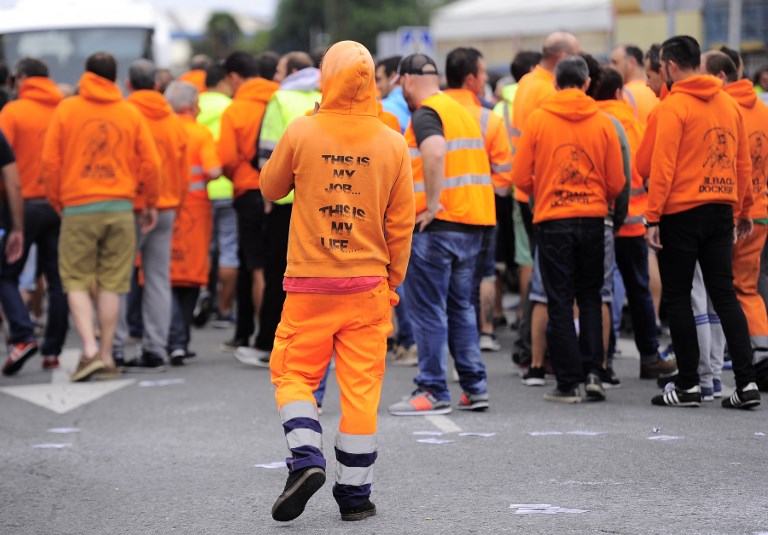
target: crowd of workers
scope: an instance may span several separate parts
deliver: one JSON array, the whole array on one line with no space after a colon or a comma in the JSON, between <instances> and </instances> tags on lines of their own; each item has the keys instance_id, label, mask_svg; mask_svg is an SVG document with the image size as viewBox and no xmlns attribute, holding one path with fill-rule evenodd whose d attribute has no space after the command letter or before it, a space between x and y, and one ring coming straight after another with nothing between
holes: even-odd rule
<instances>
[{"instance_id":1,"label":"crowd of workers","mask_svg":"<svg viewBox=\"0 0 768 535\"><path fill-rule=\"evenodd\" d=\"M326 479L319 418L330 362L334 356L342 403L334 493L344 520L358 520L376 513L369 497L376 451L376 419L389 340L391 365L418 367L414 392L388 408L394 416L445 414L452 410L447 359L452 356L462 393L456 409L481 412L490 406L483 352L501 349L494 331L507 323L501 301L510 277L519 280L520 305L514 323L518 333L513 356L526 386L543 386L553 373L556 387L543 397L554 402L605 401L607 390L621 384L611 365L626 298L643 379L656 379L663 391L652 399L653 405L694 407L721 397L724 408L754 408L768 385L768 264L763 256L768 230L768 108L744 74L741 56L728 48L702 53L696 40L680 35L645 51L630 45L616 47L605 65L582 51L575 36L560 31L545 38L541 52L520 51L511 62L511 77L490 91L485 60L477 49L462 46L449 52L443 73L427 54L387 58L376 63L359 43L338 42L320 60L300 51L286 54L234 52L219 64L199 56L177 80L162 80L149 60L133 61L121 91L115 59L105 52L90 55L74 95L65 96L41 61L27 57L13 66L13 97L0 112L0 153L5 199L0 301L8 328L9 355L1 371L12 376L39 350L44 369L57 368L72 315L83 349L72 382L115 378L128 371L156 371L190 362L190 328L214 310L214 326L235 328L224 348L246 365L270 368L290 456L288 484L272 510L275 520L293 520ZM48 300L42 343L37 342L35 297L44 288ZM733 369L736 387L726 396L721 378L727 355ZM663 315L669 326L673 346L660 352ZM129 352L131 338L140 342L136 354ZM391 341L394 305L398 332Z\"/></svg>"}]
</instances>

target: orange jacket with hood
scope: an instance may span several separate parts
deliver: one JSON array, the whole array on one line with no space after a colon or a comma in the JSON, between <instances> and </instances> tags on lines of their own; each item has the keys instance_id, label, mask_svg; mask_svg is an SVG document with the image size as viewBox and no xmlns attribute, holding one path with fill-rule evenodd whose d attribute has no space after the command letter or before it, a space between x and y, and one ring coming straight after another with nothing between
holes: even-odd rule
<instances>
[{"instance_id":1,"label":"orange jacket with hood","mask_svg":"<svg viewBox=\"0 0 768 535\"><path fill-rule=\"evenodd\" d=\"M609 203L621 193L626 184L620 145L616 129L609 117L599 111L596 102L576 88L561 90L541 104L541 108L530 115L519 142L512 174L514 185L534 197L533 222L581 217L605 217L608 213Z\"/></svg>"},{"instance_id":2,"label":"orange jacket with hood","mask_svg":"<svg viewBox=\"0 0 768 535\"><path fill-rule=\"evenodd\" d=\"M752 165L752 195L754 204L751 213L751 218L765 220L768 216L768 198L766 190L766 182L768 178L768 106L759 99L751 82L747 79L743 79L725 86L724 91L736 100L740 106L743 114L749 139L750 154Z\"/></svg>"},{"instance_id":3,"label":"orange jacket with hood","mask_svg":"<svg viewBox=\"0 0 768 535\"><path fill-rule=\"evenodd\" d=\"M53 80L45 77L30 77L23 80L20 87L18 99L7 104L0 113L0 126L15 154L23 199L44 198L46 194L40 156L42 151L45 135L57 106L63 97Z\"/></svg>"},{"instance_id":4,"label":"orange jacket with hood","mask_svg":"<svg viewBox=\"0 0 768 535\"><path fill-rule=\"evenodd\" d=\"M86 71L79 81L79 95L64 100L57 107L46 135L42 155L43 173L49 202L56 208L84 205L102 201L123 200L134 201L139 194L148 206L155 207L158 197L158 179L160 159L149 129L140 113L131 105L123 101L122 95L115 82Z\"/></svg>"},{"instance_id":5,"label":"orange jacket with hood","mask_svg":"<svg viewBox=\"0 0 768 535\"><path fill-rule=\"evenodd\" d=\"M651 164L656 137L657 129L657 123L659 103L650 112L648 118L647 127L636 155L635 166L643 179L647 182L650 176ZM669 90L666 84L663 84L660 91L659 102L663 101L669 95Z\"/></svg>"},{"instance_id":6,"label":"orange jacket with hood","mask_svg":"<svg viewBox=\"0 0 768 535\"><path fill-rule=\"evenodd\" d=\"M159 179L159 197L156 205L156 209L176 209L180 206L186 191L190 166L187 147L188 141L188 135L179 117L175 114L164 96L159 92L152 90L138 90L133 92L128 96L127 101L138 109L146 121L153 138L161 160L161 171ZM143 208L142 201L138 198L134 205L135 211Z\"/></svg>"},{"instance_id":7,"label":"orange jacket with hood","mask_svg":"<svg viewBox=\"0 0 768 535\"><path fill-rule=\"evenodd\" d=\"M387 278L392 289L403 281L410 254L410 247L415 218L414 194L409 152L404 137L379 121L375 82L375 68L370 53L359 43L344 41L333 45L325 55L322 65L323 92L319 111L316 115L297 118L289 125L262 171L261 190L266 199L279 200L295 188L295 198L290 227L286 277L339 278L378 276Z\"/></svg>"},{"instance_id":8,"label":"orange jacket with hood","mask_svg":"<svg viewBox=\"0 0 768 535\"><path fill-rule=\"evenodd\" d=\"M636 155L645 131L645 127L635 116L635 111L631 104L624 101L608 100L596 102L601 110L619 120L625 131L629 145L631 157L631 179L629 203L627 216L617 234L618 237L636 237L643 236L646 230L642 221L647 205L647 192L644 186L643 179L637 170L635 165Z\"/></svg>"},{"instance_id":9,"label":"orange jacket with hood","mask_svg":"<svg viewBox=\"0 0 768 535\"><path fill-rule=\"evenodd\" d=\"M224 174L233 182L235 198L250 190L260 189L259 172L250 164L257 152L257 140L266 106L272 95L279 87L279 83L256 77L248 80L238 89L231 104L222 114L218 150L219 156L224 168Z\"/></svg>"},{"instance_id":10,"label":"orange jacket with hood","mask_svg":"<svg viewBox=\"0 0 768 535\"><path fill-rule=\"evenodd\" d=\"M205 70L201 69L195 69L186 72L180 75L178 79L180 81L184 81L193 84L198 90L201 94L207 90L206 84L206 80L207 74Z\"/></svg>"},{"instance_id":11,"label":"orange jacket with hood","mask_svg":"<svg viewBox=\"0 0 768 535\"><path fill-rule=\"evenodd\" d=\"M735 217L748 218L752 208L751 181L751 166L748 138L743 116L737 103L722 91L722 82L711 75L695 75L674 83L669 96L659 106L657 131L652 161L646 219L650 222L658 222L662 215L677 213L703 205L716 203L733 205Z\"/></svg>"},{"instance_id":12,"label":"orange jacket with hood","mask_svg":"<svg viewBox=\"0 0 768 535\"><path fill-rule=\"evenodd\" d=\"M645 80L633 80L625 84L623 93L625 98L632 107L635 116L644 127L647 123L649 114L657 104L659 100L652 90L647 84Z\"/></svg>"}]
</instances>

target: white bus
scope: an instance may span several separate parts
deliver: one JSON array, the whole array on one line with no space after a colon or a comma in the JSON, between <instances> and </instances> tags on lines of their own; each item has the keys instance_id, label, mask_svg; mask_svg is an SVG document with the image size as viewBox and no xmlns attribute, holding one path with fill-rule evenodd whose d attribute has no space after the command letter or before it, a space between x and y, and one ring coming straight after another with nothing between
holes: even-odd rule
<instances>
[{"instance_id":1,"label":"white bus","mask_svg":"<svg viewBox=\"0 0 768 535\"><path fill-rule=\"evenodd\" d=\"M158 67L167 67L170 42L170 35L150 2L146 0L0 0L0 56L10 70L21 57L33 57L42 60L49 66L52 78L58 82L75 84L84 70L85 59L92 53L102 51L111 53L117 58L120 79L124 80L129 62L139 58L153 59Z\"/></svg>"}]
</instances>

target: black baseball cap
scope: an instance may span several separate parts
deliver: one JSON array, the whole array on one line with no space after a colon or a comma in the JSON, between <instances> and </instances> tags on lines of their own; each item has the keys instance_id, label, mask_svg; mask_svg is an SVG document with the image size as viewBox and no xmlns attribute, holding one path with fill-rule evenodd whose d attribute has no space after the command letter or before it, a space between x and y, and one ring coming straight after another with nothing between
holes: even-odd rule
<instances>
[{"instance_id":1,"label":"black baseball cap","mask_svg":"<svg viewBox=\"0 0 768 535\"><path fill-rule=\"evenodd\" d=\"M397 74L393 79L390 85L395 85L403 74L420 75L438 75L438 70L435 61L425 54L417 53L402 58L398 66Z\"/></svg>"}]
</instances>

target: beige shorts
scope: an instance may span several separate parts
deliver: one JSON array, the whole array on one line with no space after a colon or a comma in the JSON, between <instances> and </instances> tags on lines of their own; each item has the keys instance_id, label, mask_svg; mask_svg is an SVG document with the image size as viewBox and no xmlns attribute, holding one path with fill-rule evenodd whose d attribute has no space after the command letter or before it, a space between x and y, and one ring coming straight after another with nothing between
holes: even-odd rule
<instances>
[{"instance_id":1,"label":"beige shorts","mask_svg":"<svg viewBox=\"0 0 768 535\"><path fill-rule=\"evenodd\" d=\"M63 215L59 245L59 266L61 279L65 292L80 291L89 291L95 281L98 290L120 293L127 293L130 288L130 280L133 268L135 252L135 222L133 212L104 212L76 215Z\"/></svg>"}]
</instances>

